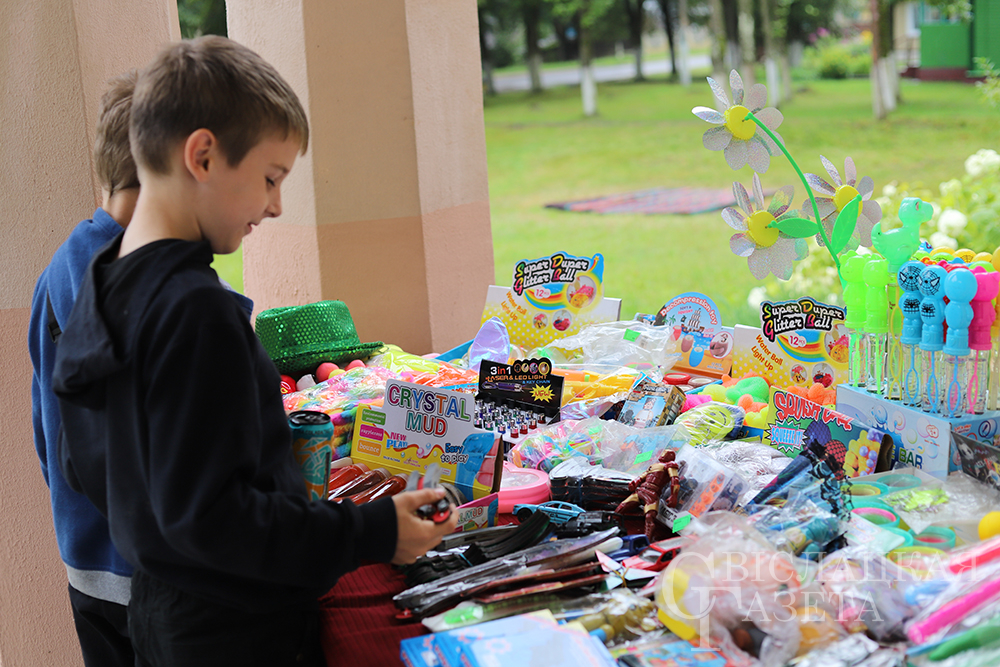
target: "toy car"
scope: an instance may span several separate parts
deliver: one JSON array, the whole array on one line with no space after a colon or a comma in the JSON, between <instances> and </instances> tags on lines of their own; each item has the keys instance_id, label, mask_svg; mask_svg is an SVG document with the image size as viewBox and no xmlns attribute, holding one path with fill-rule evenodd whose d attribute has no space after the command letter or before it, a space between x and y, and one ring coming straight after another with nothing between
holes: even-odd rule
<instances>
[{"instance_id":1,"label":"toy car","mask_svg":"<svg viewBox=\"0 0 1000 667\"><path fill-rule=\"evenodd\" d=\"M675 537L650 544L648 548L640 554L626 559L621 564L628 568L659 571L665 568L669 563L680 551L684 547L691 543L691 539L684 537Z\"/></svg>"},{"instance_id":2,"label":"toy car","mask_svg":"<svg viewBox=\"0 0 1000 667\"><path fill-rule=\"evenodd\" d=\"M524 522L536 511L541 511L548 515L553 522L558 523L564 523L576 517L585 511L575 504L561 501L548 501L540 504L518 504L513 507L513 513L519 521Z\"/></svg>"},{"instance_id":3,"label":"toy car","mask_svg":"<svg viewBox=\"0 0 1000 667\"><path fill-rule=\"evenodd\" d=\"M621 538L623 542L622 547L615 551L608 554L609 557L617 561L621 561L640 552L650 546L648 540L644 534L636 534L632 535L626 535Z\"/></svg>"}]
</instances>

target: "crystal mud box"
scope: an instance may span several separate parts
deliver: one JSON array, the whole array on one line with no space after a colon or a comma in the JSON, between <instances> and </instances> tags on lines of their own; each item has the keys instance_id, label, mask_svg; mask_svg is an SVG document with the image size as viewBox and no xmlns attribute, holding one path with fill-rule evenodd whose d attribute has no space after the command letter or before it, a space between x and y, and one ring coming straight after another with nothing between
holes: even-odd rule
<instances>
[{"instance_id":1,"label":"crystal mud box","mask_svg":"<svg viewBox=\"0 0 1000 667\"><path fill-rule=\"evenodd\" d=\"M393 380L386 383L384 406L380 409L366 406L359 410L352 445L352 458L373 468L385 468L394 474L406 475L414 471L422 473L433 463L438 463L443 469L441 481L454 484L468 500L481 498L499 490L503 455L498 453L499 441L493 433L474 428L475 401L471 394Z\"/></svg>"}]
</instances>

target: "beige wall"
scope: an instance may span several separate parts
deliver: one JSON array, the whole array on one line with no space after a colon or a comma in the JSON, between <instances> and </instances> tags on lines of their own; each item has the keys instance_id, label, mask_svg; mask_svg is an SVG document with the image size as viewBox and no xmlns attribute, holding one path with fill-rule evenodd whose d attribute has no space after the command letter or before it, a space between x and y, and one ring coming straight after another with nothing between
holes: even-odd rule
<instances>
[{"instance_id":1,"label":"beige wall","mask_svg":"<svg viewBox=\"0 0 1000 667\"><path fill-rule=\"evenodd\" d=\"M242 0L227 3L230 36L260 52L289 80L307 106L312 132L309 154L299 161L286 183L283 216L260 227L244 244L244 286L259 310L325 299L343 299L349 306L362 339L392 341L415 353L443 351L472 337L478 328L486 288L493 281L493 256L489 213L476 6L475 0L386 0L375 3L317 0Z\"/></svg>"},{"instance_id":2,"label":"beige wall","mask_svg":"<svg viewBox=\"0 0 1000 667\"><path fill-rule=\"evenodd\" d=\"M98 198L90 164L97 104L105 78L146 62L160 43L179 35L175 5L167 0L74 0L20 0L0 3L0 79L4 84L0 113L4 126L0 139L0 210L5 211L0 233L0 365L11 380L3 385L0 415L0 595L0 666L82 665L66 593L66 575L57 553L47 493L32 444L30 392L31 368L26 345L31 296L35 280L55 250L78 221L90 215Z\"/></svg>"}]
</instances>

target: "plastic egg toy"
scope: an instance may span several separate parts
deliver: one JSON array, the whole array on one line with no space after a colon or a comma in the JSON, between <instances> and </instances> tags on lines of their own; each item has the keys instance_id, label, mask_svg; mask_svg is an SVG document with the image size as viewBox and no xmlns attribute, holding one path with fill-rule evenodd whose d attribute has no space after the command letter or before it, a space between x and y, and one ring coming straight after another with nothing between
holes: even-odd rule
<instances>
[{"instance_id":1,"label":"plastic egg toy","mask_svg":"<svg viewBox=\"0 0 1000 667\"><path fill-rule=\"evenodd\" d=\"M352 370L356 368L365 368L365 363L360 360L354 360L349 363L346 370Z\"/></svg>"}]
</instances>

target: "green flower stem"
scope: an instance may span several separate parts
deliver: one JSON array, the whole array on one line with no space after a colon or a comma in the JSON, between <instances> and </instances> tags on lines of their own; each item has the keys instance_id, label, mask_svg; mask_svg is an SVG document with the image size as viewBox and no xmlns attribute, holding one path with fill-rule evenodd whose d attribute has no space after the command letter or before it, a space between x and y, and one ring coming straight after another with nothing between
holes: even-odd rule
<instances>
[{"instance_id":1,"label":"green flower stem","mask_svg":"<svg viewBox=\"0 0 1000 667\"><path fill-rule=\"evenodd\" d=\"M803 173L783 144L770 129L751 112L748 111L747 115L743 120L750 119L770 137L783 153L795 170L804 186L812 205L819 233L824 242L824 246L830 254L838 271L838 275L840 275L841 269L840 263L836 254L834 254L830 248L830 242L823 227L818 209L818 206L813 193L805 178Z\"/></svg>"}]
</instances>

